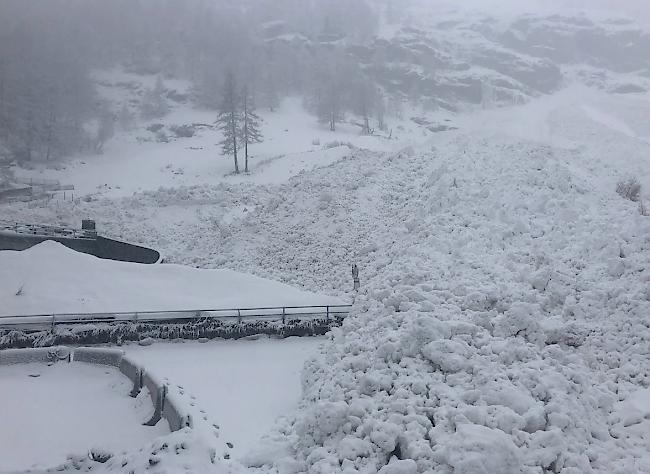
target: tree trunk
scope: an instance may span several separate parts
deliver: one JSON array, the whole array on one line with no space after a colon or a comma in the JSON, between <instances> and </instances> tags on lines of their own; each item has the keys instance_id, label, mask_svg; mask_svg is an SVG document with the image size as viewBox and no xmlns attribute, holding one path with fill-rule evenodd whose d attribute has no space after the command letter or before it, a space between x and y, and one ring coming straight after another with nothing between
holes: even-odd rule
<instances>
[{"instance_id":1,"label":"tree trunk","mask_svg":"<svg viewBox=\"0 0 650 474\"><path fill-rule=\"evenodd\" d=\"M248 162L248 144L249 140L248 131L248 98L247 96L248 92L245 88L244 105L244 136L245 158L245 173L249 173Z\"/></svg>"},{"instance_id":2,"label":"tree trunk","mask_svg":"<svg viewBox=\"0 0 650 474\"><path fill-rule=\"evenodd\" d=\"M234 113L231 113L231 126L233 146L233 152L235 171L236 174L239 174L238 158L237 153L237 144L236 127Z\"/></svg>"}]
</instances>

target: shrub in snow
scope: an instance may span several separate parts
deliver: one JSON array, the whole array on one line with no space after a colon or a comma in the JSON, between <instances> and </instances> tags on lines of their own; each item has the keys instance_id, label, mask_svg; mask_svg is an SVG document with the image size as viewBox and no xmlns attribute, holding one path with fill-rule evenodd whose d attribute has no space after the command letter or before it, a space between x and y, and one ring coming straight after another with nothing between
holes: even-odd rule
<instances>
[{"instance_id":1,"label":"shrub in snow","mask_svg":"<svg viewBox=\"0 0 650 474\"><path fill-rule=\"evenodd\" d=\"M167 143L169 142L169 138L166 133L165 134L163 130L159 130L156 134L156 141L160 143Z\"/></svg>"},{"instance_id":2,"label":"shrub in snow","mask_svg":"<svg viewBox=\"0 0 650 474\"><path fill-rule=\"evenodd\" d=\"M650 209L646 204L643 198L641 196L639 199L639 213L643 216L647 217L650 216Z\"/></svg>"},{"instance_id":3,"label":"shrub in snow","mask_svg":"<svg viewBox=\"0 0 650 474\"><path fill-rule=\"evenodd\" d=\"M0 349L13 348L46 347L61 345L119 344L129 341L144 341L148 343L147 339L163 339L167 340L180 339L197 340L203 338L218 338L237 339L261 333L282 337L323 335L341 323L340 318L329 319L318 319L309 321L303 320L287 320L285 324L275 321L245 321L240 324L211 320L182 324L135 324L131 323L108 325L84 325L78 328L57 327L54 332L45 331L26 334L20 331L0 331Z\"/></svg>"},{"instance_id":4,"label":"shrub in snow","mask_svg":"<svg viewBox=\"0 0 650 474\"><path fill-rule=\"evenodd\" d=\"M170 131L178 138L190 138L194 136L196 131L194 127L190 125L174 125L169 127Z\"/></svg>"},{"instance_id":5,"label":"shrub in snow","mask_svg":"<svg viewBox=\"0 0 650 474\"><path fill-rule=\"evenodd\" d=\"M111 452L103 448L99 447L93 447L89 453L89 458L93 461L101 463L105 463L110 460L114 456Z\"/></svg>"},{"instance_id":6,"label":"shrub in snow","mask_svg":"<svg viewBox=\"0 0 650 474\"><path fill-rule=\"evenodd\" d=\"M634 202L638 202L640 198L641 190L641 185L638 180L634 177L630 177L617 183L616 192L622 197L629 200Z\"/></svg>"}]
</instances>

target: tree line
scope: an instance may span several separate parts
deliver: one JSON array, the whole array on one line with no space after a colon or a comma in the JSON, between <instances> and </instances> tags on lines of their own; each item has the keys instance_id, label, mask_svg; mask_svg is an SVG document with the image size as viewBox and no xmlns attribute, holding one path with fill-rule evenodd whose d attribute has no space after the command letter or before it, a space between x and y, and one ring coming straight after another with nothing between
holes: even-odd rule
<instances>
[{"instance_id":1,"label":"tree line","mask_svg":"<svg viewBox=\"0 0 650 474\"><path fill-rule=\"evenodd\" d=\"M135 73L189 79L193 84L193 100L199 105L218 109L221 118L227 96L229 77L242 78L247 87L236 85L236 127L230 127L231 148L244 158L244 172L247 168L248 145L260 139L254 104L274 111L283 98L292 95L304 96L306 107L333 131L348 111L359 115L361 132L369 134L382 127L387 100L369 71L355 63L341 39L360 41L373 37L378 27L377 12L364 0L50 0L46 2L27 2L23 0L3 0L0 4L0 148L17 161L50 160L84 150L102 151L105 141L112 136L116 124L125 128L134 118L128 109L114 110L97 96L92 71L118 66ZM157 85L142 97L141 114L143 118L165 115L165 102Z\"/></svg>"}]
</instances>

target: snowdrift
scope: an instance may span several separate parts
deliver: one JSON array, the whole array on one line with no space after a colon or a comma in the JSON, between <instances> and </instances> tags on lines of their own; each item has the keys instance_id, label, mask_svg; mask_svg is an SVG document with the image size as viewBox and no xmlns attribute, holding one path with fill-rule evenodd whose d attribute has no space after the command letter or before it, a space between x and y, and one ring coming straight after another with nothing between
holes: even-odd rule
<instances>
[{"instance_id":1,"label":"snowdrift","mask_svg":"<svg viewBox=\"0 0 650 474\"><path fill-rule=\"evenodd\" d=\"M24 251L0 251L0 317L37 314L148 311L162 311L257 307L342 304L340 299L299 290L287 285L230 270L203 270L177 265L144 265L104 260L86 254L78 253L56 242L47 241Z\"/></svg>"}]
</instances>

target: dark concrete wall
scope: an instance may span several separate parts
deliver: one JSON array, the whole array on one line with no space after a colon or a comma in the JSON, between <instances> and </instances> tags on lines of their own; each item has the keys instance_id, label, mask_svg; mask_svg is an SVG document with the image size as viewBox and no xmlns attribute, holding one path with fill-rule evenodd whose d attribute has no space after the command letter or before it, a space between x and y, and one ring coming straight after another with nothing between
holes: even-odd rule
<instances>
[{"instance_id":1,"label":"dark concrete wall","mask_svg":"<svg viewBox=\"0 0 650 474\"><path fill-rule=\"evenodd\" d=\"M160 258L160 254L155 250L114 240L98 236L97 239L97 249L95 255L101 258L147 264L157 263Z\"/></svg>"},{"instance_id":2,"label":"dark concrete wall","mask_svg":"<svg viewBox=\"0 0 650 474\"><path fill-rule=\"evenodd\" d=\"M0 232L0 250L24 250L47 240L53 240L62 244L76 251L93 255L105 259L148 264L152 264L158 262L160 258L160 254L155 250L110 239L98 236L96 239L81 239L24 234L9 232Z\"/></svg>"}]
</instances>

